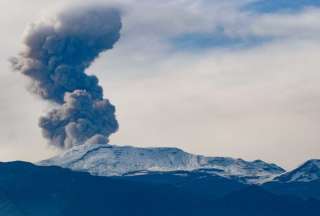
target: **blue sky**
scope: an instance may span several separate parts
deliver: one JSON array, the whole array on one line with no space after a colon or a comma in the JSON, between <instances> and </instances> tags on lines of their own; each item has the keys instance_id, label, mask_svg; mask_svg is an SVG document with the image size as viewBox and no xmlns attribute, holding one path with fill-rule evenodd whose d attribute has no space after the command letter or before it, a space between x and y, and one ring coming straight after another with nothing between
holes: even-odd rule
<instances>
[{"instance_id":1,"label":"blue sky","mask_svg":"<svg viewBox=\"0 0 320 216\"><path fill-rule=\"evenodd\" d=\"M272 42L272 40L283 39L283 35L260 35L253 32L247 32L247 35L239 34L230 34L230 28L235 28L235 26L230 26L231 23L224 23L222 19L222 23L219 24L211 29L204 29L204 31L189 32L185 34L181 34L175 37L170 41L177 49L190 50L208 49L217 48L249 48L253 46L257 46L265 43ZM251 19L258 19L264 17L271 19L274 16L279 16L279 20L281 19L281 15L290 17L293 23L296 16L303 14L307 10L318 9L320 6L320 1L314 0L301 0L297 1L283 0L257 0L248 2L244 1L242 4L236 5L234 13L238 15L240 19L244 19L243 21L238 23L240 27L240 24L244 29L249 27L244 25L250 25L253 23ZM290 37L296 32L286 32L289 34L284 37ZM271 26L266 26L266 28L270 28ZM243 17L246 16L247 20ZM268 29L266 29L267 34Z\"/></svg>"},{"instance_id":2,"label":"blue sky","mask_svg":"<svg viewBox=\"0 0 320 216\"><path fill-rule=\"evenodd\" d=\"M251 10L260 13L266 13L285 12L295 12L300 11L306 8L307 7L318 7L320 6L320 2L317 0L262 0L258 1L253 1L253 2L246 5L243 7L247 10Z\"/></svg>"},{"instance_id":3,"label":"blue sky","mask_svg":"<svg viewBox=\"0 0 320 216\"><path fill-rule=\"evenodd\" d=\"M231 37L224 34L223 30L218 32L208 33L191 33L180 35L176 37L170 41L173 46L178 50L191 51L196 51L212 49L217 48L223 48L242 49L249 48L253 46L257 46L272 40L272 38L262 37L254 37L256 36L242 38L240 37Z\"/></svg>"},{"instance_id":4,"label":"blue sky","mask_svg":"<svg viewBox=\"0 0 320 216\"><path fill-rule=\"evenodd\" d=\"M111 137L111 143L141 146L174 146L198 154L238 157L250 160L260 159L278 163L286 167L293 167L307 159L320 157L320 150L318 133L319 129L320 91L319 61L320 39L320 5L319 1L267 0L263 1L241 0L162 0L119 0L115 1L101 0L87 2L83 0L70 0L67 4L62 0L11 0L0 2L0 24L2 28L0 46L0 101L0 128L2 132L0 136L0 160L14 160L18 159L36 161L55 154L55 150L47 147L37 125L38 117L50 109L51 105L39 100L25 90L29 81L18 74L10 72L7 59L21 50L24 29L31 23L54 17L57 11L80 4L93 4L97 2L112 5L121 9L123 16L123 27L120 40L111 51L104 53L87 72L97 74L105 90L105 94L116 106L120 129L118 133Z\"/></svg>"}]
</instances>

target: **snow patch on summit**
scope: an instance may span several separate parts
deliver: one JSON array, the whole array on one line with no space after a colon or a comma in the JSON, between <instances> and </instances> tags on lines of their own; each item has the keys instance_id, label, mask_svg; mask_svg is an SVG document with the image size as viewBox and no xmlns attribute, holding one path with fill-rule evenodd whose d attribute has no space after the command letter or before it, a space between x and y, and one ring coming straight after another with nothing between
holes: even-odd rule
<instances>
[{"instance_id":1,"label":"snow patch on summit","mask_svg":"<svg viewBox=\"0 0 320 216\"><path fill-rule=\"evenodd\" d=\"M140 148L129 146L121 146L101 144L82 145L76 146L57 156L50 159L39 162L39 165L48 166L54 165L78 171L83 171L88 172L93 175L104 176L118 176L125 175L129 173L139 173L139 175L148 174L143 171L161 171L165 172L170 171L184 170L188 171L193 170L206 169L214 175L218 175L223 177L235 179L250 184L258 184L263 183L286 171L274 164L269 164L260 160L250 162L240 159L236 159L224 157L207 157L199 155L190 154L178 148Z\"/></svg>"},{"instance_id":2,"label":"snow patch on summit","mask_svg":"<svg viewBox=\"0 0 320 216\"><path fill-rule=\"evenodd\" d=\"M317 180L320 180L320 160L309 160L297 168L292 171L286 173L276 178L275 177L275 181L286 182L284 183L295 182L309 182Z\"/></svg>"}]
</instances>

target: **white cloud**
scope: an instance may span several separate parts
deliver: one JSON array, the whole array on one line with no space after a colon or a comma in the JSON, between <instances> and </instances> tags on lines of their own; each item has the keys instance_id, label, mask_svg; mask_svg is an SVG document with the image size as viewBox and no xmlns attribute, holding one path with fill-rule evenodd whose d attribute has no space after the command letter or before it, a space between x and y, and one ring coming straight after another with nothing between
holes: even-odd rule
<instances>
[{"instance_id":1,"label":"white cloud","mask_svg":"<svg viewBox=\"0 0 320 216\"><path fill-rule=\"evenodd\" d=\"M103 67L115 73L104 76L103 83L113 102L117 105L120 124L120 132L113 137L113 142L120 143L130 143L143 146L153 145L158 146L168 145L181 147L190 151L210 155L227 155L251 159L261 158L270 161L274 161L290 167L310 157L319 157L320 147L318 143L318 125L320 102L320 89L319 85L320 77L317 71L320 65L318 59L318 53L320 46L316 44L303 42L294 46L290 43L283 43L268 45L247 50L241 50L231 53L227 51L192 55L177 55L154 66L150 64L141 70L152 73L152 75L128 80L123 79L115 72L122 71L128 73L137 71L140 66L123 66L108 64ZM112 62L116 57L122 59L120 54L112 53L107 59ZM286 155L290 148L291 156ZM289 159L284 162L284 157Z\"/></svg>"},{"instance_id":2,"label":"white cloud","mask_svg":"<svg viewBox=\"0 0 320 216\"><path fill-rule=\"evenodd\" d=\"M239 31L245 34L252 35L263 37L288 38L305 39L305 38L314 39L319 39L320 33L320 9L310 8L297 13L270 14L259 15L255 15L254 19L250 19L247 23L249 24L242 23L246 26Z\"/></svg>"}]
</instances>

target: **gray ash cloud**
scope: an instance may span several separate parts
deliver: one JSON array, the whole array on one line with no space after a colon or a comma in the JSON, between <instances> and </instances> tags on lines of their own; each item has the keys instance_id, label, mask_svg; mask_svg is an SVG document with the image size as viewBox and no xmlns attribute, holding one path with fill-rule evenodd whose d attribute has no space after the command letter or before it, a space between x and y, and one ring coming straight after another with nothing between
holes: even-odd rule
<instances>
[{"instance_id":1,"label":"gray ash cloud","mask_svg":"<svg viewBox=\"0 0 320 216\"><path fill-rule=\"evenodd\" d=\"M121 21L120 13L115 9L100 6L96 7L78 8L63 11L52 20L31 25L24 39L25 49L17 57L10 59L14 70L19 71L31 79L30 90L44 99L57 104L54 109L41 118L39 124L43 131L43 135L48 138L50 144L60 148L69 148L75 145L96 142L108 143L108 137L118 129L118 123L115 116L115 108L108 100L103 98L103 90L96 76L86 74L86 70L101 53L113 47L120 37Z\"/></svg>"}]
</instances>

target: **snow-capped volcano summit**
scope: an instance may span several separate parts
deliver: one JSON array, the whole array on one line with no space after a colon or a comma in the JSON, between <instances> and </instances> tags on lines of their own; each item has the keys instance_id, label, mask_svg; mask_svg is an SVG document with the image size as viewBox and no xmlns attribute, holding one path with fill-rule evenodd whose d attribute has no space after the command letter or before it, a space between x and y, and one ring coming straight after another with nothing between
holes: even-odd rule
<instances>
[{"instance_id":1,"label":"snow-capped volcano summit","mask_svg":"<svg viewBox=\"0 0 320 216\"><path fill-rule=\"evenodd\" d=\"M121 146L96 144L94 145L82 145L76 146L57 156L50 159L39 162L40 165L47 166L54 165L78 171L85 171L97 176L115 176L128 175L128 173L142 173L146 171L163 171L190 170L205 169L213 175L217 175L229 178L234 178L240 181L253 184L262 183L285 172L283 169L274 164L269 164L260 160L250 162L239 159L220 157L208 157L190 154L178 148L140 148L129 146Z\"/></svg>"},{"instance_id":2,"label":"snow-capped volcano summit","mask_svg":"<svg viewBox=\"0 0 320 216\"><path fill-rule=\"evenodd\" d=\"M286 173L274 179L277 181L289 183L287 182L309 182L317 180L320 180L320 160L309 160L297 168L292 171Z\"/></svg>"}]
</instances>

